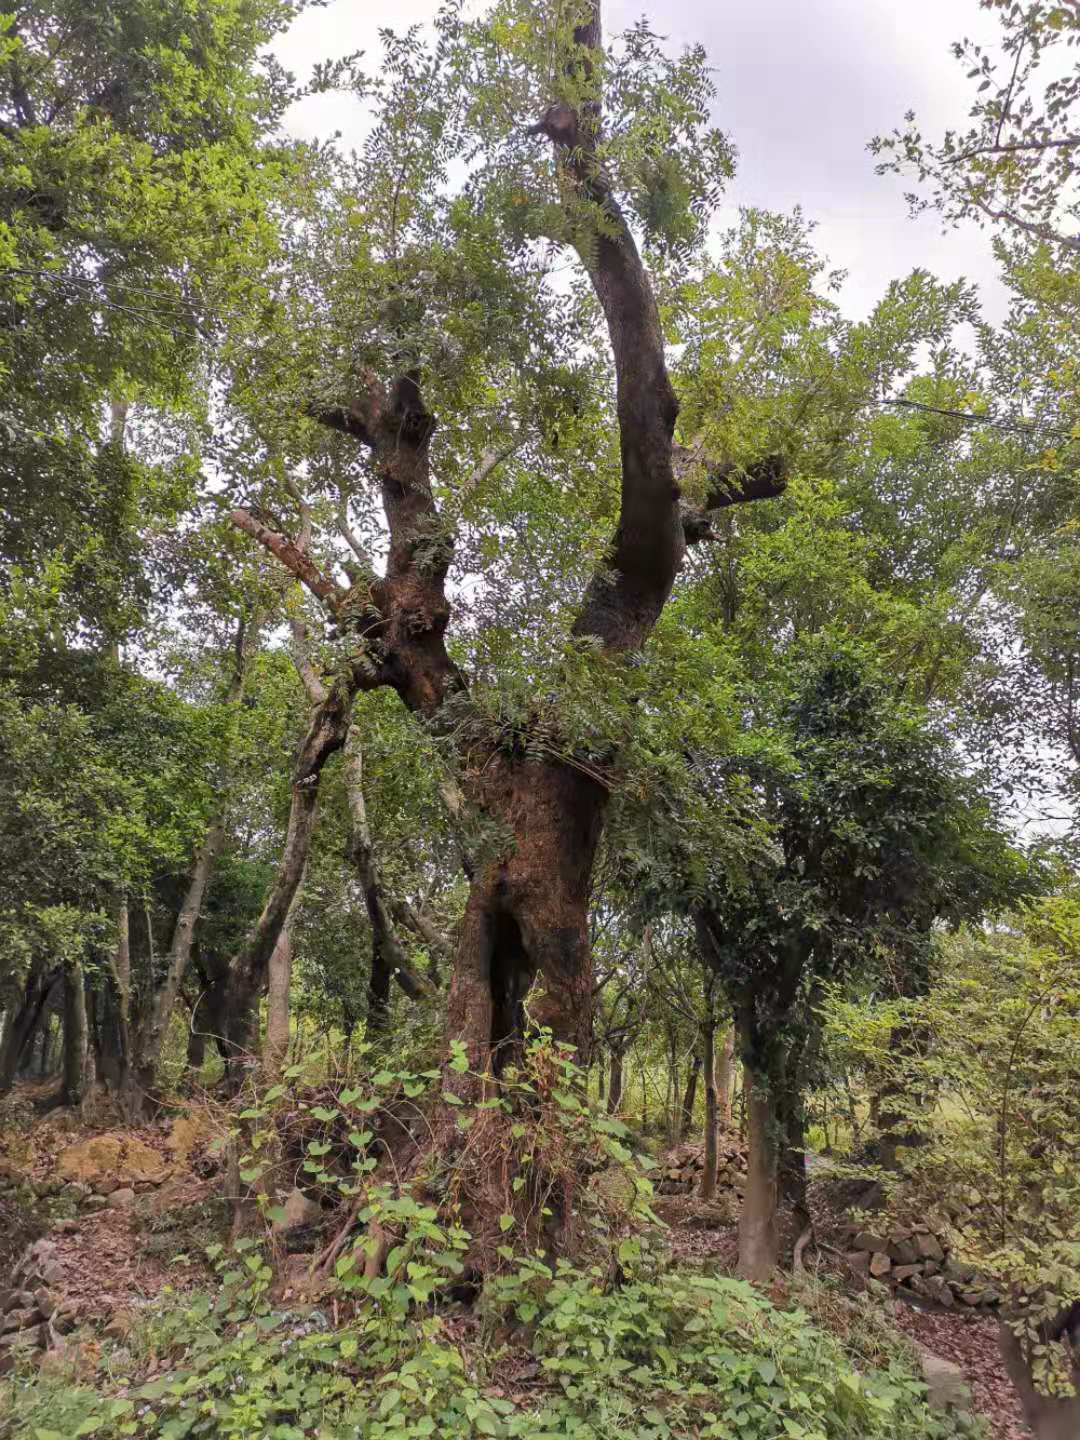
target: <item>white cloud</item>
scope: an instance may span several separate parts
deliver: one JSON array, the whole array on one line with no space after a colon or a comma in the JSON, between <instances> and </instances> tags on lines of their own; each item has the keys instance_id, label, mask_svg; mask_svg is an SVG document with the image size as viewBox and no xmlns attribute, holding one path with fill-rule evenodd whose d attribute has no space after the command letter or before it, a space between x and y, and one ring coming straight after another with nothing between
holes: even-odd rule
<instances>
[{"instance_id":1,"label":"white cloud","mask_svg":"<svg viewBox=\"0 0 1080 1440\"><path fill-rule=\"evenodd\" d=\"M704 43L717 76L716 120L739 147L739 173L727 197L730 207L755 206L789 212L797 204L817 223L819 246L833 267L848 271L843 304L854 319L866 313L890 281L920 266L947 280L965 277L978 283L990 315L1000 315L1005 302L986 235L973 227L944 234L935 218L909 219L900 178L876 176L866 141L900 123L906 109L915 108L929 135L963 123L969 101L961 69L949 52L949 43L967 33L992 39L994 24L971 0L912 0L900 7L891 0L775 0L770 4L719 4L701 0L608 0L604 21L609 32L621 29L643 13L675 44ZM326 8L308 11L276 48L281 59L301 77L318 61L360 49L377 56L379 27L400 29L432 19L438 0L396 0L392 7L363 0L337 0ZM306 139L340 131L347 144L357 144L363 132L364 108L351 96L329 95L309 98L290 115L290 130Z\"/></svg>"}]
</instances>

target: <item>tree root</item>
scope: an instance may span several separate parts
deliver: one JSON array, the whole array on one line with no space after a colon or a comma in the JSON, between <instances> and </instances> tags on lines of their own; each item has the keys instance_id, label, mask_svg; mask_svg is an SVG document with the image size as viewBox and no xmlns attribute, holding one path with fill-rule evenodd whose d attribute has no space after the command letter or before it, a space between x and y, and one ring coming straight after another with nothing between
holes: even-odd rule
<instances>
[{"instance_id":1,"label":"tree root","mask_svg":"<svg viewBox=\"0 0 1080 1440\"><path fill-rule=\"evenodd\" d=\"M814 1238L814 1228L812 1222L805 1227L797 1240L793 1251L792 1269L795 1274L805 1273L803 1258L805 1250Z\"/></svg>"}]
</instances>

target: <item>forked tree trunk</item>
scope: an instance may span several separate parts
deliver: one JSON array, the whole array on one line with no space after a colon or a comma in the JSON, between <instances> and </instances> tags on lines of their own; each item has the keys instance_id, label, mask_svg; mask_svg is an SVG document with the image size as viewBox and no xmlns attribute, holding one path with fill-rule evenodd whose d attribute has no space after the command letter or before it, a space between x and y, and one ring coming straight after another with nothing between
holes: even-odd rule
<instances>
[{"instance_id":1,"label":"forked tree trunk","mask_svg":"<svg viewBox=\"0 0 1080 1440\"><path fill-rule=\"evenodd\" d=\"M739 1222L739 1245L738 1274L756 1284L767 1284L776 1268L779 1256L778 1194L776 1123L773 1100L768 1077L754 1068L744 1056L744 1080L747 1120L747 1175Z\"/></svg>"},{"instance_id":2,"label":"forked tree trunk","mask_svg":"<svg viewBox=\"0 0 1080 1440\"><path fill-rule=\"evenodd\" d=\"M593 780L568 766L496 755L485 776L486 810L508 825L516 840L510 854L486 866L472 882L448 1001L448 1033L465 1044L473 1076L448 1070L445 1088L464 1097L477 1091L476 1074L499 1073L509 1061L519 1058L526 1027L525 1000L537 979L540 993L531 1000L528 1014L535 1025L549 1028L555 1040L576 1048L578 1064L586 1064L590 1053L593 985L587 919L590 879L607 793Z\"/></svg>"},{"instance_id":3,"label":"forked tree trunk","mask_svg":"<svg viewBox=\"0 0 1080 1440\"><path fill-rule=\"evenodd\" d=\"M462 760L463 786L473 810L510 834L508 850L473 875L449 993L447 1039L464 1044L474 1075L445 1070L444 1090L462 1099L483 1091L482 1074L498 1071L519 1052L526 1025L525 1001L535 980L543 993L529 1002L529 1017L578 1050L579 1063L588 1064L594 991L586 918L592 869L607 802L608 788L573 763L504 750L496 737L472 742ZM601 98L598 93L578 105L552 103L532 131L549 139L584 264L606 322L615 366L621 470L620 512L612 541L583 598L573 634L610 662L642 650L671 592L688 540L703 540L711 532L703 515L690 523L676 481L672 439L678 406L666 369L664 336L649 277L599 154ZM233 511L233 522L275 555L340 621L347 621L359 599L365 612L363 654L352 670L352 687L390 685L409 709L437 726L447 697L462 694L466 683L447 653L444 637L451 610L444 590L452 546L431 541L443 531L430 475L430 442L435 426L414 371L386 383L368 369L356 376L350 402L319 411L322 422L353 437L368 450L381 488L390 541L385 573L352 598L314 565L304 547L269 529L249 511ZM779 466L770 460L762 472L733 485L732 467L708 467L708 509L781 493ZM573 34L575 85L599 80L600 4L595 0ZM449 1105L443 1115L446 1135L459 1136ZM253 975L261 966L247 957L240 968Z\"/></svg>"},{"instance_id":4,"label":"forked tree trunk","mask_svg":"<svg viewBox=\"0 0 1080 1440\"><path fill-rule=\"evenodd\" d=\"M692 1128L698 1086L702 1065L701 1055L696 1047L690 1057L686 1084L682 1100L679 1140L687 1141Z\"/></svg>"},{"instance_id":5,"label":"forked tree trunk","mask_svg":"<svg viewBox=\"0 0 1080 1440\"><path fill-rule=\"evenodd\" d=\"M700 1193L703 1200L711 1200L715 1193L717 1177L718 1159L717 1149L718 1107L715 1055L715 1023L711 1016L702 1021L701 1032L702 1066L704 1074L705 1110L704 1139L704 1159Z\"/></svg>"}]
</instances>

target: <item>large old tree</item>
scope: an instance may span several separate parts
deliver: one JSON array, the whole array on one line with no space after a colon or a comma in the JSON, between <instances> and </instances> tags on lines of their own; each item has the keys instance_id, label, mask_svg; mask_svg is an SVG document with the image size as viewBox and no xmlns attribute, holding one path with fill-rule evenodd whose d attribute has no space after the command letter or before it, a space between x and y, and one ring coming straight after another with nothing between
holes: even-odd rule
<instances>
[{"instance_id":1,"label":"large old tree","mask_svg":"<svg viewBox=\"0 0 1080 1440\"><path fill-rule=\"evenodd\" d=\"M525 1000L535 985L528 1015L587 1056L591 1037L593 981L587 922L590 881L607 805L614 752L586 765L574 752L576 736L563 736L561 746L530 745L527 724L509 738L469 722L469 685L446 644L454 591L447 588L455 540L440 505L435 444L439 422L429 405L424 367L412 359L393 370L363 363L339 402L311 405L321 423L355 441L379 487L388 541L383 573L360 573L351 586L337 583L304 540L295 541L254 506L234 510L233 522L273 554L320 602L339 632L353 636L352 654L314 713L295 771L292 819L279 879L233 975L234 1044L239 1051L251 1042L250 1017L276 938L301 878L322 766L345 741L351 702L359 691L388 686L434 733L453 736L463 809L497 838L471 868L469 898L451 975L448 1036L465 1044L473 1072L497 1072L525 1031ZM606 147L603 98L610 66L602 48L599 5L585 5L510 22L504 6L470 38L475 49L506 52L540 34L558 57L543 79L555 91L530 124L504 125L503 145L525 151L547 194L546 235L575 249L603 318L614 364L614 423L618 429L619 501L615 529L563 638L569 680L572 658L602 670L606 686L630 687L633 659L645 645L679 574L687 544L708 538L710 510L781 493L780 462L716 463L673 442L680 405L669 376L654 284L635 236L635 216L645 233L668 197L686 195L688 221L701 235L700 177L677 174L670 156L643 152L636 157L636 174L649 177L636 201L619 194L617 156ZM651 38L639 30L627 50L631 61L653 55ZM689 476L704 503L688 505L679 486ZM718 136L700 135L701 153L716 148ZM460 1089L477 1082L455 1073L447 1082ZM614 80L626 105L626 78ZM479 469L497 462L482 454Z\"/></svg>"}]
</instances>

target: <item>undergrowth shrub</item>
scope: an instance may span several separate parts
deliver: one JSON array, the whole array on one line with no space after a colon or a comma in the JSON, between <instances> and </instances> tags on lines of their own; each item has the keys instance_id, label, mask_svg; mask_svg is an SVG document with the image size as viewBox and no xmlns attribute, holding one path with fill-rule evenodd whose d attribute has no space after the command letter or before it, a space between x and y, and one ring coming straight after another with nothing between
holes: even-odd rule
<instances>
[{"instance_id":1,"label":"undergrowth shrub","mask_svg":"<svg viewBox=\"0 0 1080 1440\"><path fill-rule=\"evenodd\" d=\"M740 1281L666 1269L647 1170L622 1123L588 1105L581 1071L543 1036L496 1092L453 1107L456 1144L447 1152L423 1148L424 1100L443 1088L444 1072L382 1071L354 1078L341 1090L248 1092L236 1117L237 1170L266 1221L277 1218L277 1189L297 1178L347 1215L324 1258L326 1304L285 1310L275 1299L272 1236L252 1236L206 1249L219 1278L214 1291L157 1305L119 1349L105 1349L92 1385L69 1377L24 1377L9 1386L0 1440L71 1440L82 1435L149 1440L461 1440L477 1436L555 1440L945 1440L974 1431L966 1421L932 1415L900 1348L863 1353L819 1329L802 1309L783 1310ZM492 1234L479 1243L465 1221L481 1194Z\"/></svg>"},{"instance_id":2,"label":"undergrowth shrub","mask_svg":"<svg viewBox=\"0 0 1080 1440\"><path fill-rule=\"evenodd\" d=\"M276 1312L267 1300L271 1271L257 1247L219 1258L223 1281L217 1294L159 1314L137 1342L160 1372L144 1383L124 1387L102 1365L97 1390L49 1379L14 1392L12 1419L0 1434L13 1440L66 1440L75 1436L226 1440L462 1440L476 1436L564 1440L698 1440L713 1437L765 1440L941 1440L980 1433L973 1420L935 1415L925 1407L923 1388L899 1354L882 1367L858 1369L837 1339L814 1326L803 1310L782 1310L740 1280L660 1270L623 1249L628 1272L622 1283L610 1286L600 1268L550 1267L533 1255L490 1283L482 1307L481 1344L456 1336L453 1318L430 1308L410 1314L392 1305L366 1304L347 1325L335 1329L327 1312ZM512 1319L538 1373L525 1386L505 1382L522 1355L496 1340Z\"/></svg>"}]
</instances>

